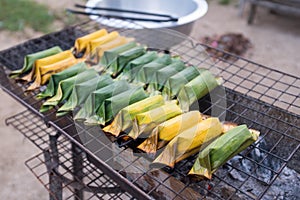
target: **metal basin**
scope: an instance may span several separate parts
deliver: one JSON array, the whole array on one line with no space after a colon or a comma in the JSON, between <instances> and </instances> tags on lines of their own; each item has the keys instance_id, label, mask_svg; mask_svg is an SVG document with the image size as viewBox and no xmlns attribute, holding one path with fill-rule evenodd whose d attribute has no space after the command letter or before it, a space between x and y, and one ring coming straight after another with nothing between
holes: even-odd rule
<instances>
[{"instance_id":1,"label":"metal basin","mask_svg":"<svg viewBox=\"0 0 300 200\"><path fill-rule=\"evenodd\" d=\"M137 29L142 27L154 29L159 28L169 28L180 32L184 34L189 35L193 27L194 22L198 19L206 14L208 7L206 0L89 0L86 5L89 7L100 7L122 9L155 13L163 14L167 14L172 16L178 18L178 21L162 22L156 22L134 21L134 23L127 22L124 24L122 20L101 18L103 17L90 16L92 19L97 21L108 26L127 28L135 28ZM112 14L111 10L109 13L106 11L101 11L101 14ZM128 13L124 14L117 13L112 13L123 16L128 16ZM89 9L86 9L86 12L93 12ZM132 13L130 16L134 16Z\"/></svg>"}]
</instances>

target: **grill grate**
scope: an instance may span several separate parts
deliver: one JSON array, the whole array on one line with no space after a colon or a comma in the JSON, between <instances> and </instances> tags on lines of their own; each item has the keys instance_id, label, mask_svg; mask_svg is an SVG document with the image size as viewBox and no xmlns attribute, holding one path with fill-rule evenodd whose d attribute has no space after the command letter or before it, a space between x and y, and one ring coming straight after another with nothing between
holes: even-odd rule
<instances>
[{"instance_id":1,"label":"grill grate","mask_svg":"<svg viewBox=\"0 0 300 200\"><path fill-rule=\"evenodd\" d=\"M57 135L55 129L46 127L43 121L29 111L24 111L6 119L6 124L12 126L22 133L27 138L37 146L42 152L26 161L26 165L35 176L49 192L50 196L54 199L60 199L57 193L54 193L53 187L57 188L56 192L59 192L58 187L60 187L63 192L63 199L80 199L83 195L85 199L131 199L131 196L127 193L122 191L120 187L94 165L88 161L84 153L63 136ZM49 145L54 142L56 146ZM52 184L55 179L56 183Z\"/></svg>"},{"instance_id":2,"label":"grill grate","mask_svg":"<svg viewBox=\"0 0 300 200\"><path fill-rule=\"evenodd\" d=\"M200 111L206 114L212 114L213 109L219 109L218 117L240 124L246 124L251 128L260 130L261 136L256 143L228 162L215 173L212 180L196 181L189 179L186 175L193 163L197 154L179 162L173 170L166 169L153 171L147 167L151 159L136 155L130 147L119 148L114 142L114 138L104 134L99 127L88 127L78 123L74 124L71 115L61 118L55 118L55 109L44 114L37 112L42 102L35 99L33 94L24 95L24 86L8 79L6 74L12 69L21 68L23 55L58 45L65 49L70 48L77 37L100 28L96 24L89 22L38 38L4 51L0 52L0 60L2 64L0 76L1 87L7 92L44 120L49 125L61 133L83 150L87 155L87 160L91 161L102 171L116 181L120 187L138 198L149 198L184 199L188 198L237 199L261 199L284 169L300 171L300 167L297 162L300 157L299 115L300 111L300 79L296 77L274 70L228 53L223 58L214 58L214 55L208 55L202 50L209 47L186 40L168 49L172 37L164 37L160 40L153 40L154 30L131 31L124 29L117 29L122 34L134 37L140 42L159 49L164 49L174 54L180 55L183 60L190 64L209 68L214 72L224 78L226 97L217 93L218 101L212 102L209 95L198 102ZM40 164L44 162L39 155L31 160L40 160ZM104 27L110 32L116 28ZM122 23L117 26L122 28ZM225 100L227 105L223 104ZM112 166L116 166L113 170Z\"/></svg>"}]
</instances>

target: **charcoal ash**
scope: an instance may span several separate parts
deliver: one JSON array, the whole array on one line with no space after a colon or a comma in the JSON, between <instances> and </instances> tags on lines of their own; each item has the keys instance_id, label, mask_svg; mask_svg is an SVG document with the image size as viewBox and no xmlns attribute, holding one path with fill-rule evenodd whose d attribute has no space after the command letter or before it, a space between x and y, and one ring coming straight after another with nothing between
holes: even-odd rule
<instances>
[{"instance_id":1,"label":"charcoal ash","mask_svg":"<svg viewBox=\"0 0 300 200\"><path fill-rule=\"evenodd\" d=\"M288 199L289 200L296 200L300 199L300 192L299 194L300 188L300 184L299 186L300 180L300 174L298 173L294 170L287 167L285 167L282 172L269 189L262 199L263 200L275 199L282 200Z\"/></svg>"}]
</instances>

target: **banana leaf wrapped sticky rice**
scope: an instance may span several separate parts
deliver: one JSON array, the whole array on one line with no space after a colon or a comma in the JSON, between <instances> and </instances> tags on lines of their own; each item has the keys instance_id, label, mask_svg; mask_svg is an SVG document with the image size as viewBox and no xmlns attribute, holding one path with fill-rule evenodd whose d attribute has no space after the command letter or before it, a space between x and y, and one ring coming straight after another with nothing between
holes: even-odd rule
<instances>
[{"instance_id":1,"label":"banana leaf wrapped sticky rice","mask_svg":"<svg viewBox=\"0 0 300 200\"><path fill-rule=\"evenodd\" d=\"M54 96L56 92L60 81L61 81L76 75L88 69L87 65L83 62L76 64L69 68L58 73L52 75L50 79L46 89L42 92L37 95L37 98L41 99Z\"/></svg>"},{"instance_id":2,"label":"banana leaf wrapped sticky rice","mask_svg":"<svg viewBox=\"0 0 300 200\"><path fill-rule=\"evenodd\" d=\"M112 41L118 37L119 37L119 33L115 31L108 33L108 34L96 39L92 40L87 44L85 52L84 57L86 57L90 55L95 55L96 53L96 48L111 41Z\"/></svg>"},{"instance_id":3,"label":"banana leaf wrapped sticky rice","mask_svg":"<svg viewBox=\"0 0 300 200\"><path fill-rule=\"evenodd\" d=\"M137 102L122 109L117 115L112 123L104 128L103 130L117 136L119 135L121 131L123 131L132 126L133 122L134 119L137 114L142 113L160 106L164 104L165 103L162 96L161 95L157 95L155 96L149 97L143 100Z\"/></svg>"},{"instance_id":4,"label":"banana leaf wrapped sticky rice","mask_svg":"<svg viewBox=\"0 0 300 200\"><path fill-rule=\"evenodd\" d=\"M170 101L172 102L167 102L163 105L143 113L137 114L133 122L133 127L131 131L126 135L123 136L119 138L120 143L126 143L130 140L134 140L141 136L143 133L143 135L148 136L155 127L159 124L182 113L182 111L175 101Z\"/></svg>"},{"instance_id":5,"label":"banana leaf wrapped sticky rice","mask_svg":"<svg viewBox=\"0 0 300 200\"><path fill-rule=\"evenodd\" d=\"M107 51L115 48L126 44L130 42L133 42L134 39L130 38L122 37L124 36L120 36L111 41L103 44L96 47L96 54L97 62L100 62L102 57L103 57L105 51Z\"/></svg>"},{"instance_id":6,"label":"banana leaf wrapped sticky rice","mask_svg":"<svg viewBox=\"0 0 300 200\"><path fill-rule=\"evenodd\" d=\"M184 111L188 111L189 110L189 106L191 105L199 99L203 97L214 89L218 86L221 85L221 79L217 79L213 76L211 72L207 70L203 70L205 71L201 71L200 75L199 75L195 78L182 87L177 97L179 101L179 103L181 107Z\"/></svg>"},{"instance_id":7,"label":"banana leaf wrapped sticky rice","mask_svg":"<svg viewBox=\"0 0 300 200\"><path fill-rule=\"evenodd\" d=\"M163 88L166 82L170 77L179 72L183 70L185 67L184 63L182 61L178 60L178 61L171 64L155 72L155 73L151 82L149 86L149 90L152 91L157 91Z\"/></svg>"},{"instance_id":8,"label":"banana leaf wrapped sticky rice","mask_svg":"<svg viewBox=\"0 0 300 200\"><path fill-rule=\"evenodd\" d=\"M196 77L202 72L200 71L204 71L206 69L200 69L194 66L189 66L191 67L186 67L185 69L170 77L166 82L163 89L162 94L162 95L168 99L171 99L175 97L179 92L183 86Z\"/></svg>"},{"instance_id":9,"label":"banana leaf wrapped sticky rice","mask_svg":"<svg viewBox=\"0 0 300 200\"><path fill-rule=\"evenodd\" d=\"M67 101L58 111L57 115L59 116L64 114L69 111L74 110L75 107L83 103L89 95L91 93L96 90L104 87L113 83L113 79L108 75L101 75L103 76L93 78L93 79L80 83L75 85L71 94Z\"/></svg>"},{"instance_id":10,"label":"banana leaf wrapped sticky rice","mask_svg":"<svg viewBox=\"0 0 300 200\"><path fill-rule=\"evenodd\" d=\"M157 52L152 51L148 51L143 55L129 62L123 69L121 74L120 75L121 79L124 79L130 81L130 82L135 78L135 74L140 70L142 66L148 63L149 63L154 60L158 57Z\"/></svg>"},{"instance_id":11,"label":"banana leaf wrapped sticky rice","mask_svg":"<svg viewBox=\"0 0 300 200\"><path fill-rule=\"evenodd\" d=\"M202 116L200 112L198 111L189 111L191 112L184 113L168 120L160 124L156 127L153 130L149 137L138 146L138 148L148 153L154 153L179 134L186 130L202 121Z\"/></svg>"},{"instance_id":12,"label":"banana leaf wrapped sticky rice","mask_svg":"<svg viewBox=\"0 0 300 200\"><path fill-rule=\"evenodd\" d=\"M151 82L153 80L155 73L156 72L161 69L170 65L173 63L179 62L179 60L177 59L172 59L170 55L164 55L159 57L153 61L141 67L141 68L138 72L135 77L134 82L141 82L147 84Z\"/></svg>"},{"instance_id":13,"label":"banana leaf wrapped sticky rice","mask_svg":"<svg viewBox=\"0 0 300 200\"><path fill-rule=\"evenodd\" d=\"M24 76L20 79L28 82L33 81L36 76L36 71L40 71L37 69L42 66L47 66L60 61L72 58L75 59L75 58L70 50L66 50L68 51L63 51L56 54L54 54L50 56L44 57L40 59L35 60L32 68L30 72L30 73L25 76Z\"/></svg>"},{"instance_id":14,"label":"banana leaf wrapped sticky rice","mask_svg":"<svg viewBox=\"0 0 300 200\"><path fill-rule=\"evenodd\" d=\"M118 46L112 49L104 51L104 53L100 60L100 66L104 69L106 69L117 60L118 57L121 53L133 48L137 46L137 43L133 41L131 42L130 42L120 46Z\"/></svg>"},{"instance_id":15,"label":"banana leaf wrapped sticky rice","mask_svg":"<svg viewBox=\"0 0 300 200\"><path fill-rule=\"evenodd\" d=\"M86 120L86 124L96 124L97 122L97 113L104 100L116 95L117 95L130 89L130 85L125 81L121 80L123 81L116 81L113 83L107 86L97 90L91 93L86 100L83 106L74 117L75 120Z\"/></svg>"},{"instance_id":16,"label":"banana leaf wrapped sticky rice","mask_svg":"<svg viewBox=\"0 0 300 200\"><path fill-rule=\"evenodd\" d=\"M120 73L127 63L136 58L145 54L146 50L145 46L137 46L135 47L130 49L125 51L125 52L120 53L117 57L113 62L109 64L107 71L109 73L115 76Z\"/></svg>"},{"instance_id":17,"label":"banana leaf wrapped sticky rice","mask_svg":"<svg viewBox=\"0 0 300 200\"><path fill-rule=\"evenodd\" d=\"M240 125L228 131L210 144L204 149L200 152L192 168L189 173L189 175L193 175L199 178L205 177L209 179L212 179L212 174L216 169L222 165L227 161L245 149L251 144L257 140L259 136L259 131L249 131L246 125Z\"/></svg>"},{"instance_id":18,"label":"banana leaf wrapped sticky rice","mask_svg":"<svg viewBox=\"0 0 300 200\"><path fill-rule=\"evenodd\" d=\"M40 59L57 54L61 52L62 52L61 48L57 46L50 48L42 51L27 55L24 58L24 64L22 68L18 70L12 71L9 76L12 78L15 78L28 72L31 70L32 70L34 64L36 60Z\"/></svg>"},{"instance_id":19,"label":"banana leaf wrapped sticky rice","mask_svg":"<svg viewBox=\"0 0 300 200\"><path fill-rule=\"evenodd\" d=\"M213 117L204 120L185 130L171 140L166 146L158 157L153 161L152 165L153 167L160 166L168 166L173 168L176 163L199 151L200 147L205 143L208 142L222 134L222 125L218 118L213 118Z\"/></svg>"},{"instance_id":20,"label":"banana leaf wrapped sticky rice","mask_svg":"<svg viewBox=\"0 0 300 200\"><path fill-rule=\"evenodd\" d=\"M104 100L97 113L97 123L103 125L107 122L113 119L121 109L127 106L144 99L148 97L149 96L144 90L142 87L134 87L134 88Z\"/></svg>"},{"instance_id":21,"label":"banana leaf wrapped sticky rice","mask_svg":"<svg viewBox=\"0 0 300 200\"><path fill-rule=\"evenodd\" d=\"M31 76L32 80L34 77L34 81L27 89L27 91L33 90L43 85L50 79L51 75L64 70L76 64L84 61L84 59L76 59L71 52L72 51L67 51L48 57L42 59L36 60L35 65L32 71L33 72L34 71L32 78ZM63 55L58 55L60 54L65 54Z\"/></svg>"},{"instance_id":22,"label":"banana leaf wrapped sticky rice","mask_svg":"<svg viewBox=\"0 0 300 200\"><path fill-rule=\"evenodd\" d=\"M84 51L87 47L90 41L91 41L104 36L107 35L107 31L104 29L100 29L102 30L96 31L94 32L84 36L77 39L76 40L74 46L76 51L76 55L77 54Z\"/></svg>"},{"instance_id":23,"label":"banana leaf wrapped sticky rice","mask_svg":"<svg viewBox=\"0 0 300 200\"><path fill-rule=\"evenodd\" d=\"M93 69L89 69L87 70L82 72L77 75L64 80L60 81L55 96L54 96L46 101L47 102L44 102L40 110L42 112L44 112L50 109L54 106L67 99L70 95L73 89L76 84L81 83L99 76L97 72Z\"/></svg>"}]
</instances>

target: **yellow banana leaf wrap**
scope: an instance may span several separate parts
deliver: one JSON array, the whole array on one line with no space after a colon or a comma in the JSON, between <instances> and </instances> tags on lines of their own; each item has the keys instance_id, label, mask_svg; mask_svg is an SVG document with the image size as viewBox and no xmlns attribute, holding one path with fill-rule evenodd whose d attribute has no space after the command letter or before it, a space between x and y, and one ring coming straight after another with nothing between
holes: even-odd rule
<instances>
[{"instance_id":1,"label":"yellow banana leaf wrap","mask_svg":"<svg viewBox=\"0 0 300 200\"><path fill-rule=\"evenodd\" d=\"M42 85L46 84L49 80L51 76L52 75L56 73L60 72L78 63L81 63L85 61L85 59L77 59L73 57L70 57L52 64L47 65L43 65L39 66L37 63L36 66L35 79L33 83L27 88L27 91L33 90L38 88Z\"/></svg>"},{"instance_id":2,"label":"yellow banana leaf wrap","mask_svg":"<svg viewBox=\"0 0 300 200\"><path fill-rule=\"evenodd\" d=\"M96 39L92 40L87 44L83 58L84 57L92 56L96 54L96 48L102 45L112 41L117 38L119 37L119 33L115 31L108 33L108 34Z\"/></svg>"},{"instance_id":3,"label":"yellow banana leaf wrap","mask_svg":"<svg viewBox=\"0 0 300 200\"><path fill-rule=\"evenodd\" d=\"M34 64L36 60L40 59L57 54L61 52L62 52L61 48L57 46L50 48L42 51L27 55L24 58L24 63L22 68L18 70L12 71L9 76L12 78L15 78L28 72L31 70L32 70Z\"/></svg>"},{"instance_id":4,"label":"yellow banana leaf wrap","mask_svg":"<svg viewBox=\"0 0 300 200\"><path fill-rule=\"evenodd\" d=\"M154 167L168 166L173 168L176 163L190 156L199 151L200 147L204 144L214 139L222 134L222 125L218 118L213 118L213 117L202 121L191 127L187 129L172 139L168 144L153 162L152 165Z\"/></svg>"},{"instance_id":5,"label":"yellow banana leaf wrap","mask_svg":"<svg viewBox=\"0 0 300 200\"><path fill-rule=\"evenodd\" d=\"M36 76L35 74L37 70L36 68L43 66L46 66L60 61L63 60L70 58L75 58L70 50L68 50L56 54L39 59L35 60L35 61L31 70L29 74L26 75L19 79L29 82L33 81Z\"/></svg>"},{"instance_id":6,"label":"yellow banana leaf wrap","mask_svg":"<svg viewBox=\"0 0 300 200\"><path fill-rule=\"evenodd\" d=\"M211 180L213 172L217 170L217 168L224 164L227 161L245 149L259 138L259 131L250 131L246 125L240 125L228 131L210 144L200 152L192 168L189 173L189 175L193 175L197 177L197 178L201 178L205 177Z\"/></svg>"},{"instance_id":7,"label":"yellow banana leaf wrap","mask_svg":"<svg viewBox=\"0 0 300 200\"><path fill-rule=\"evenodd\" d=\"M132 38L128 38L121 36L119 36L113 40L104 44L100 45L97 47L96 48L96 62L100 62L104 54L104 52L115 48L126 44L130 42L133 42L134 39Z\"/></svg>"},{"instance_id":8,"label":"yellow banana leaf wrap","mask_svg":"<svg viewBox=\"0 0 300 200\"><path fill-rule=\"evenodd\" d=\"M87 47L90 41L91 41L104 36L105 35L107 35L107 31L104 29L100 29L102 30L96 31L94 32L84 36L77 39L76 40L74 45L76 53L77 54L84 51Z\"/></svg>"},{"instance_id":9,"label":"yellow banana leaf wrap","mask_svg":"<svg viewBox=\"0 0 300 200\"><path fill-rule=\"evenodd\" d=\"M149 97L143 100L137 102L122 109L116 116L112 123L104 128L103 130L112 134L116 136L119 136L120 132L123 131L132 126L133 122L134 119L136 115L142 113L160 106L164 104L165 103L162 96L161 95L157 95L155 96Z\"/></svg>"},{"instance_id":10,"label":"yellow banana leaf wrap","mask_svg":"<svg viewBox=\"0 0 300 200\"><path fill-rule=\"evenodd\" d=\"M125 142L129 140L134 140L141 136L143 134L149 135L151 132L157 125L182 113L182 111L175 101L171 101L173 102L167 102L163 105L143 113L137 114L133 122L133 126L131 131L127 134L129 135L124 135L122 139L120 137L120 143L121 141Z\"/></svg>"},{"instance_id":11,"label":"yellow banana leaf wrap","mask_svg":"<svg viewBox=\"0 0 300 200\"><path fill-rule=\"evenodd\" d=\"M198 111L189 111L191 112L184 113L168 120L155 127L149 137L142 143L137 147L142 150L144 150L143 151L151 154L156 153L156 151L164 146L175 137L180 134L187 129L197 124L202 121L202 116L200 112Z\"/></svg>"}]
</instances>

